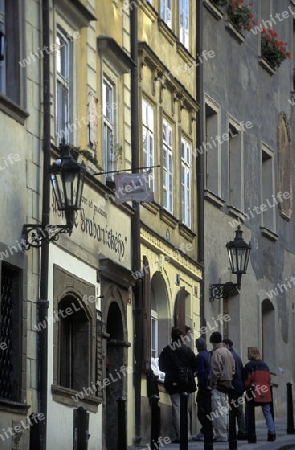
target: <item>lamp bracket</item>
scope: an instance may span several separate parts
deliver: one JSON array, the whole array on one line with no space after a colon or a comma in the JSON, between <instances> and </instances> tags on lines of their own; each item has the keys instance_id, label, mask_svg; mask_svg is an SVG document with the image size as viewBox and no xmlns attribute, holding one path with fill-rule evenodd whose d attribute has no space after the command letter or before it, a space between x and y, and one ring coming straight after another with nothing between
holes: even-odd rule
<instances>
[{"instance_id":1,"label":"lamp bracket","mask_svg":"<svg viewBox=\"0 0 295 450\"><path fill-rule=\"evenodd\" d=\"M210 287L210 302L212 302L216 299L218 299L227 298L238 294L239 293L240 285L237 283L229 282L227 282L223 284L212 284Z\"/></svg>"},{"instance_id":2,"label":"lamp bracket","mask_svg":"<svg viewBox=\"0 0 295 450\"><path fill-rule=\"evenodd\" d=\"M37 248L41 248L42 244L58 240L61 233L67 233L71 235L73 226L69 225L51 225L25 224L22 231L22 246L24 250L28 250L32 247Z\"/></svg>"}]
</instances>

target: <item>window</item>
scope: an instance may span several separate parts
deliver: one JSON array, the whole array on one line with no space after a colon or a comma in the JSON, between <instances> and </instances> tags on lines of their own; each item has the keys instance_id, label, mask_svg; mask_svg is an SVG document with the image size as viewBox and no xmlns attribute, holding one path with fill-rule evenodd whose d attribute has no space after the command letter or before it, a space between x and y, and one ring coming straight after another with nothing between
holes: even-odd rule
<instances>
[{"instance_id":1,"label":"window","mask_svg":"<svg viewBox=\"0 0 295 450\"><path fill-rule=\"evenodd\" d=\"M220 134L219 122L220 123L219 109L215 103L210 99L207 100L211 103L206 103L205 108L205 142L198 151L202 154L205 150L206 179L205 183L206 189L218 196L221 196L221 180L220 159L221 145L217 138Z\"/></svg>"},{"instance_id":2,"label":"window","mask_svg":"<svg viewBox=\"0 0 295 450\"><path fill-rule=\"evenodd\" d=\"M276 208L274 208L275 204L273 199L274 197L274 172L273 155L273 151L263 144L262 153L262 204L265 205L262 209L262 226L267 229L271 231L275 231L275 212Z\"/></svg>"},{"instance_id":3,"label":"window","mask_svg":"<svg viewBox=\"0 0 295 450\"><path fill-rule=\"evenodd\" d=\"M0 55L0 92L4 95L8 97L17 104L20 104L21 99L20 90L21 73L20 56L20 38L19 9L18 0L0 0L0 40L1 44Z\"/></svg>"},{"instance_id":4,"label":"window","mask_svg":"<svg viewBox=\"0 0 295 450\"><path fill-rule=\"evenodd\" d=\"M172 0L161 0L161 17L162 19L166 24L169 28L172 28Z\"/></svg>"},{"instance_id":5,"label":"window","mask_svg":"<svg viewBox=\"0 0 295 450\"><path fill-rule=\"evenodd\" d=\"M66 143L73 143L72 134L74 126L71 122L73 121L72 112L72 41L66 38L65 34L58 28L56 39L57 48L56 53L57 88L57 129L58 145L64 137Z\"/></svg>"},{"instance_id":6,"label":"window","mask_svg":"<svg viewBox=\"0 0 295 450\"><path fill-rule=\"evenodd\" d=\"M113 84L106 78L104 78L103 83L103 167L106 172L116 170L116 163L117 159L115 141L115 112L114 108L115 94L115 89ZM113 180L114 176L113 174L107 174L106 176L107 180Z\"/></svg>"},{"instance_id":7,"label":"window","mask_svg":"<svg viewBox=\"0 0 295 450\"><path fill-rule=\"evenodd\" d=\"M90 322L82 305L75 297L69 296L60 301L58 311L62 312L67 309L71 309L71 314L67 315L60 313L62 317L59 323L59 384L64 387L80 391L84 386L89 386L90 380Z\"/></svg>"},{"instance_id":8,"label":"window","mask_svg":"<svg viewBox=\"0 0 295 450\"><path fill-rule=\"evenodd\" d=\"M180 31L179 29L180 36L179 38L181 43L187 48L189 48L189 0L180 0L179 12L180 16L179 18L180 22Z\"/></svg>"},{"instance_id":9,"label":"window","mask_svg":"<svg viewBox=\"0 0 295 450\"><path fill-rule=\"evenodd\" d=\"M271 20L271 17L273 13L273 0L261 0L260 5L260 11L262 23L262 26L267 29L272 28L273 24Z\"/></svg>"},{"instance_id":10,"label":"window","mask_svg":"<svg viewBox=\"0 0 295 450\"><path fill-rule=\"evenodd\" d=\"M152 106L145 100L143 100L142 105L142 110L143 132L143 167L150 167L154 165L154 112ZM153 178L149 176L149 186L152 191L154 190Z\"/></svg>"},{"instance_id":11,"label":"window","mask_svg":"<svg viewBox=\"0 0 295 450\"><path fill-rule=\"evenodd\" d=\"M242 197L244 192L243 161L243 150L242 133L239 129L238 124L230 121L229 126L229 133L228 131L229 142L229 204L234 207L240 211L244 210L243 209L243 199Z\"/></svg>"},{"instance_id":12,"label":"window","mask_svg":"<svg viewBox=\"0 0 295 450\"><path fill-rule=\"evenodd\" d=\"M192 193L191 186L191 146L186 140L182 138L181 141L181 192L182 214L182 221L186 226L191 227L191 191Z\"/></svg>"},{"instance_id":13,"label":"window","mask_svg":"<svg viewBox=\"0 0 295 450\"><path fill-rule=\"evenodd\" d=\"M0 354L0 398L15 401L20 401L21 368L19 366L21 357L20 354L21 350L20 345L20 309L21 303L19 297L19 272L15 270L8 264L2 263L1 272L1 293L0 324L0 341L1 345Z\"/></svg>"},{"instance_id":14,"label":"window","mask_svg":"<svg viewBox=\"0 0 295 450\"><path fill-rule=\"evenodd\" d=\"M168 212L173 213L173 179L172 156L172 128L170 124L165 120L163 120L163 206Z\"/></svg>"},{"instance_id":15,"label":"window","mask_svg":"<svg viewBox=\"0 0 295 450\"><path fill-rule=\"evenodd\" d=\"M156 358L159 356L158 353L158 314L155 310L151 310L151 357Z\"/></svg>"}]
</instances>

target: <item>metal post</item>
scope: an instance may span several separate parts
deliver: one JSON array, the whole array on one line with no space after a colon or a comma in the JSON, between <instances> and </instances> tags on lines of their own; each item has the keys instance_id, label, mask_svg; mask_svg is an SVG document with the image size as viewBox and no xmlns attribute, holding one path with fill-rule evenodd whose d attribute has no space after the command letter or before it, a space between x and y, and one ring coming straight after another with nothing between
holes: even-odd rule
<instances>
[{"instance_id":1,"label":"metal post","mask_svg":"<svg viewBox=\"0 0 295 450\"><path fill-rule=\"evenodd\" d=\"M159 448L158 443L159 436L160 430L160 408L158 404L160 397L157 395L153 395L150 397L151 409L151 450L156 450Z\"/></svg>"},{"instance_id":2,"label":"metal post","mask_svg":"<svg viewBox=\"0 0 295 450\"><path fill-rule=\"evenodd\" d=\"M83 407L81 406L73 411L74 415L74 450L87 450L88 446L89 432L89 412Z\"/></svg>"},{"instance_id":3,"label":"metal post","mask_svg":"<svg viewBox=\"0 0 295 450\"><path fill-rule=\"evenodd\" d=\"M289 382L287 384L286 382L287 388L287 434L293 434L295 433L294 424L293 402L292 389L293 383Z\"/></svg>"},{"instance_id":4,"label":"metal post","mask_svg":"<svg viewBox=\"0 0 295 450\"><path fill-rule=\"evenodd\" d=\"M256 443L257 441L255 425L255 411L254 396L255 398L254 391L254 386L255 385L251 384L246 394L246 398L247 402L246 404L248 416L248 443Z\"/></svg>"},{"instance_id":5,"label":"metal post","mask_svg":"<svg viewBox=\"0 0 295 450\"><path fill-rule=\"evenodd\" d=\"M184 392L180 394L180 450L188 450L188 413L187 409L188 405L188 392Z\"/></svg>"},{"instance_id":6,"label":"metal post","mask_svg":"<svg viewBox=\"0 0 295 450\"><path fill-rule=\"evenodd\" d=\"M236 413L234 408L236 408L235 399L236 401L236 392L234 388L230 388L232 389L229 389L229 450L236 450L237 448L236 426Z\"/></svg>"},{"instance_id":7,"label":"metal post","mask_svg":"<svg viewBox=\"0 0 295 450\"><path fill-rule=\"evenodd\" d=\"M31 421L30 432L30 450L36 450L41 448L40 440L41 440L42 433L41 428L43 425L43 421L40 414L32 413L30 416Z\"/></svg>"},{"instance_id":8,"label":"metal post","mask_svg":"<svg viewBox=\"0 0 295 450\"><path fill-rule=\"evenodd\" d=\"M204 406L205 414L204 427L203 425L204 435L204 450L213 450L213 424L212 419L210 419L212 411L211 397L212 389L209 387L205 389L205 402Z\"/></svg>"},{"instance_id":9,"label":"metal post","mask_svg":"<svg viewBox=\"0 0 295 450\"><path fill-rule=\"evenodd\" d=\"M117 450L127 450L127 444L126 423L126 399L127 398L121 397L117 399L118 405L118 441Z\"/></svg>"},{"instance_id":10,"label":"metal post","mask_svg":"<svg viewBox=\"0 0 295 450\"><path fill-rule=\"evenodd\" d=\"M274 413L273 398L273 385L271 382L270 386L271 398L270 407L270 411L273 419L274 421Z\"/></svg>"}]
</instances>

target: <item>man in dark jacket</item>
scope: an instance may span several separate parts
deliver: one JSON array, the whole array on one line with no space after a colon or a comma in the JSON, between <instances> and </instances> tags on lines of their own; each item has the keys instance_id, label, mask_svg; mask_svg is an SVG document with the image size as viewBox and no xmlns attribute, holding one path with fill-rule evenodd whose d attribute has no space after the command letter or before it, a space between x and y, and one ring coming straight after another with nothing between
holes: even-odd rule
<instances>
[{"instance_id":1,"label":"man in dark jacket","mask_svg":"<svg viewBox=\"0 0 295 450\"><path fill-rule=\"evenodd\" d=\"M204 430L203 430L205 419L205 390L208 386L208 379L210 371L210 357L209 353L207 349L206 342L203 338L198 338L200 339L196 339L196 346L198 353L196 357L196 374L198 382L198 389L196 398L197 408L197 416L201 425L200 433L191 439L194 441L204 441Z\"/></svg>"},{"instance_id":2,"label":"man in dark jacket","mask_svg":"<svg viewBox=\"0 0 295 450\"><path fill-rule=\"evenodd\" d=\"M233 409L233 411L237 420L238 429L237 438L239 440L247 440L247 435L245 425L244 413L243 408L243 396L245 388L244 383L245 385L244 374L244 369L242 361L239 355L234 351L233 346L233 340L226 338L222 341L232 354L235 362L235 374L233 375L232 384L235 389L236 393L236 399L235 406Z\"/></svg>"},{"instance_id":3,"label":"man in dark jacket","mask_svg":"<svg viewBox=\"0 0 295 450\"><path fill-rule=\"evenodd\" d=\"M271 412L270 404L272 399L270 385L271 376L269 368L265 362L261 360L261 356L258 349L255 347L248 347L248 354L249 362L245 366L245 386L246 390L252 383L254 386L254 401L255 405L261 405L262 411L265 418L268 431L268 441L274 441L276 438L274 422Z\"/></svg>"},{"instance_id":4,"label":"man in dark jacket","mask_svg":"<svg viewBox=\"0 0 295 450\"><path fill-rule=\"evenodd\" d=\"M170 394L172 403L172 421L176 436L173 442L180 442L180 392L193 392L196 390L196 386L194 378L194 374L196 370L196 361L194 352L186 345L182 330L181 329L174 327L171 332L172 342L163 349L159 357L159 367L161 371L165 372L164 386L168 393Z\"/></svg>"}]
</instances>

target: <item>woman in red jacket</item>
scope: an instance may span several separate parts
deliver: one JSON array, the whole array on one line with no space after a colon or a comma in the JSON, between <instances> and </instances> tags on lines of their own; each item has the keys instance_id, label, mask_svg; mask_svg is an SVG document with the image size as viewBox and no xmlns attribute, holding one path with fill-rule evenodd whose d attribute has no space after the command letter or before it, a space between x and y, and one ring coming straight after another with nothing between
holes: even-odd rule
<instances>
[{"instance_id":1,"label":"woman in red jacket","mask_svg":"<svg viewBox=\"0 0 295 450\"><path fill-rule=\"evenodd\" d=\"M245 366L245 386L246 390L252 383L254 386L254 401L255 405L261 405L263 414L265 418L268 431L268 441L274 441L276 438L274 422L271 412L270 404L271 402L271 393L270 384L271 376L269 368L265 362L261 360L261 356L258 349L255 347L248 347L248 356L249 362Z\"/></svg>"}]
</instances>

